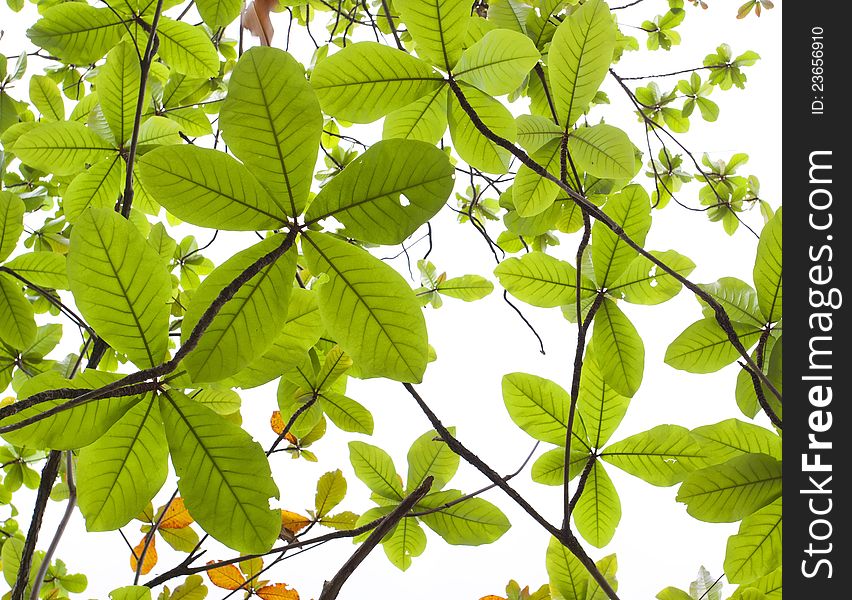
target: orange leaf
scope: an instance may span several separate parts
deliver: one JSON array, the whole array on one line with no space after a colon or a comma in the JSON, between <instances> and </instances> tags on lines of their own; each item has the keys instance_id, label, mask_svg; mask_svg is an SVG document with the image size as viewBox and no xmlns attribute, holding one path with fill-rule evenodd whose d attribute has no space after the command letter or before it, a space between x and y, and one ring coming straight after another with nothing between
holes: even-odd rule
<instances>
[{"instance_id":1,"label":"orange leaf","mask_svg":"<svg viewBox=\"0 0 852 600\"><path fill-rule=\"evenodd\" d=\"M265 600L299 600L299 595L296 590L287 588L286 584L279 583L262 587L256 591L256 595Z\"/></svg>"},{"instance_id":2,"label":"orange leaf","mask_svg":"<svg viewBox=\"0 0 852 600\"><path fill-rule=\"evenodd\" d=\"M504 598L499 596L493 595L488 595L483 597L479 600L507 600Z\"/></svg>"},{"instance_id":3,"label":"orange leaf","mask_svg":"<svg viewBox=\"0 0 852 600\"><path fill-rule=\"evenodd\" d=\"M245 578L239 569L235 566L230 564L214 568L207 571L207 574L211 582L216 586L224 589L233 590L239 589L245 582ZM206 565L216 564L215 561L210 561Z\"/></svg>"},{"instance_id":4,"label":"orange leaf","mask_svg":"<svg viewBox=\"0 0 852 600\"><path fill-rule=\"evenodd\" d=\"M189 526L194 520L186 508L182 497L176 497L169 505L160 524L160 528L173 529L181 529Z\"/></svg>"},{"instance_id":5,"label":"orange leaf","mask_svg":"<svg viewBox=\"0 0 852 600\"><path fill-rule=\"evenodd\" d=\"M157 539L152 537L144 556L140 573L144 575L149 573L157 563L158 557L155 545ZM138 557L142 555L147 535L133 549L130 558L130 562L131 570L135 572L138 564Z\"/></svg>"},{"instance_id":6,"label":"orange leaf","mask_svg":"<svg viewBox=\"0 0 852 600\"><path fill-rule=\"evenodd\" d=\"M284 430L285 424L281 415L280 411L275 410L272 414L270 421L271 428L276 434L280 435Z\"/></svg>"},{"instance_id":7,"label":"orange leaf","mask_svg":"<svg viewBox=\"0 0 852 600\"><path fill-rule=\"evenodd\" d=\"M270 45L274 32L270 17L270 13L273 9L278 4L278 0L254 0L246 7L243 22L243 27L255 36L260 38L261 45L266 46Z\"/></svg>"},{"instance_id":8,"label":"orange leaf","mask_svg":"<svg viewBox=\"0 0 852 600\"><path fill-rule=\"evenodd\" d=\"M311 524L311 520L307 517L300 515L300 514L282 509L281 512L282 527L285 527L293 533L297 533L306 527Z\"/></svg>"}]
</instances>

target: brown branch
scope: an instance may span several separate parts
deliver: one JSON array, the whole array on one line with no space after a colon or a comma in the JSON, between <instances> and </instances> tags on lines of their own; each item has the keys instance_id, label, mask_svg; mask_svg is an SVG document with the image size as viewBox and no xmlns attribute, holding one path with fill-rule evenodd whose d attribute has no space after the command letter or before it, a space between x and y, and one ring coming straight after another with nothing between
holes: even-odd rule
<instances>
[{"instance_id":1,"label":"brown branch","mask_svg":"<svg viewBox=\"0 0 852 600\"><path fill-rule=\"evenodd\" d=\"M698 296L714 310L715 318L727 335L728 339L749 367L756 372L766 387L780 400L782 395L763 372L757 368L753 360L741 342L726 311L712 296L640 245L627 234L622 227L583 195L579 193L550 173L521 149L508 140L496 134L484 123L470 104L458 84L450 77L448 83L463 109L481 134L499 146L510 151L521 163L527 166L538 175L556 184L581 206L587 210L591 217L604 224L628 245Z\"/></svg>"},{"instance_id":2,"label":"brown branch","mask_svg":"<svg viewBox=\"0 0 852 600\"><path fill-rule=\"evenodd\" d=\"M381 541L399 522L414 505L430 491L433 481L433 476L427 476L421 484L410 494L390 513L380 523L344 564L331 580L325 583L318 600L335 600L338 596L342 587L352 574L369 554Z\"/></svg>"},{"instance_id":3,"label":"brown branch","mask_svg":"<svg viewBox=\"0 0 852 600\"><path fill-rule=\"evenodd\" d=\"M597 455L593 454L588 458L583 470L578 481L577 488L574 495L568 503L566 513L566 521L569 520L572 513L584 490L587 481L592 469L594 466L597 459ZM568 472L568 464L566 463L565 471Z\"/></svg>"},{"instance_id":4,"label":"brown branch","mask_svg":"<svg viewBox=\"0 0 852 600\"><path fill-rule=\"evenodd\" d=\"M392 16L390 12L389 6L387 0L381 0L382 8L395 41L397 48L404 51L404 47L400 39Z\"/></svg>"},{"instance_id":5,"label":"brown branch","mask_svg":"<svg viewBox=\"0 0 852 600\"><path fill-rule=\"evenodd\" d=\"M29 580L32 561L47 504L53 484L58 474L61 460L61 451L51 450L42 471L32 518L30 524L21 554L20 564L16 580L11 593L11 600L24 600L25 593Z\"/></svg>"}]
</instances>

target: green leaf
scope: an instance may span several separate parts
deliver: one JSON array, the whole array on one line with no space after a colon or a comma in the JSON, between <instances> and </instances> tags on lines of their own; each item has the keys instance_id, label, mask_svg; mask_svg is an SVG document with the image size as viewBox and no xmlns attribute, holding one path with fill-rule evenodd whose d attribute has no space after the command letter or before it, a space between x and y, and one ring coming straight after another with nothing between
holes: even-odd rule
<instances>
[{"instance_id":1,"label":"green leaf","mask_svg":"<svg viewBox=\"0 0 852 600\"><path fill-rule=\"evenodd\" d=\"M325 273L328 279L317 287L320 312L329 333L353 360L364 378L381 376L404 382L417 382L421 380L427 364L428 348L425 320L417 299L404 279L393 269L364 250L328 235L305 232L303 236L303 250L311 272L317 275Z\"/></svg>"},{"instance_id":2,"label":"green leaf","mask_svg":"<svg viewBox=\"0 0 852 600\"><path fill-rule=\"evenodd\" d=\"M753 274L761 313L768 322L774 322L780 320L782 313L782 211L780 207L772 219L765 225L760 237Z\"/></svg>"},{"instance_id":3,"label":"green leaf","mask_svg":"<svg viewBox=\"0 0 852 600\"><path fill-rule=\"evenodd\" d=\"M141 368L160 364L165 359L168 343L169 304L172 289L170 276L157 254L134 225L113 211L105 209L90 209L80 217L72 232L68 262L68 271L70 286L76 304L82 315L109 345L126 355Z\"/></svg>"},{"instance_id":4,"label":"green leaf","mask_svg":"<svg viewBox=\"0 0 852 600\"><path fill-rule=\"evenodd\" d=\"M374 421L371 412L359 403L341 394L330 392L322 392L319 397L319 403L323 411L334 424L343 431L373 435Z\"/></svg>"},{"instance_id":5,"label":"green leaf","mask_svg":"<svg viewBox=\"0 0 852 600\"><path fill-rule=\"evenodd\" d=\"M113 209L125 183L126 173L126 163L118 153L101 160L76 176L64 191L62 203L64 212L69 222L76 222L87 208Z\"/></svg>"},{"instance_id":6,"label":"green leaf","mask_svg":"<svg viewBox=\"0 0 852 600\"><path fill-rule=\"evenodd\" d=\"M356 475L372 492L390 500L398 501L403 498L402 485L391 458L384 450L372 445L357 441L353 441L348 443L350 454L350 460Z\"/></svg>"},{"instance_id":7,"label":"green leaf","mask_svg":"<svg viewBox=\"0 0 852 600\"><path fill-rule=\"evenodd\" d=\"M138 143L140 149L147 149L162 145L176 145L182 143L180 136L181 128L176 122L161 116L152 116L142 123L139 130Z\"/></svg>"},{"instance_id":8,"label":"green leaf","mask_svg":"<svg viewBox=\"0 0 852 600\"><path fill-rule=\"evenodd\" d=\"M673 276L663 271L646 256L636 256L619 277L607 291L613 296L634 304L653 305L667 301L679 294L683 285ZM687 277L695 268L695 262L673 250L667 251L651 251L650 253L683 277Z\"/></svg>"},{"instance_id":9,"label":"green leaf","mask_svg":"<svg viewBox=\"0 0 852 600\"><path fill-rule=\"evenodd\" d=\"M17 574L20 568L20 564L24 546L24 540L19 538L12 537L5 540L0 553L0 562L2 562L3 575L6 581L9 586L14 586L16 582Z\"/></svg>"},{"instance_id":10,"label":"green leaf","mask_svg":"<svg viewBox=\"0 0 852 600\"><path fill-rule=\"evenodd\" d=\"M537 63L541 56L532 40L523 34L503 29L496 29L486 33L484 37L464 51L453 72L457 80L466 82L492 96L499 96L513 92L523 84L524 79Z\"/></svg>"},{"instance_id":11,"label":"green leaf","mask_svg":"<svg viewBox=\"0 0 852 600\"><path fill-rule=\"evenodd\" d=\"M183 583L175 588L168 600L204 600L207 595L207 588L203 582L203 577L197 574L188 576Z\"/></svg>"},{"instance_id":12,"label":"green leaf","mask_svg":"<svg viewBox=\"0 0 852 600\"><path fill-rule=\"evenodd\" d=\"M601 0L593 0L583 4L580 8L564 19L555 32L549 52L548 63L551 87L560 122L566 130L583 114L606 76L612 60L616 42L616 27L606 3Z\"/></svg>"},{"instance_id":13,"label":"green leaf","mask_svg":"<svg viewBox=\"0 0 852 600\"><path fill-rule=\"evenodd\" d=\"M85 518L87 531L108 531L117 529L127 524L145 508L165 482L168 471L168 448L157 408L156 398L150 394L145 401L140 402L128 411L101 437L92 444L81 449L78 462L77 490L80 509Z\"/></svg>"},{"instance_id":14,"label":"green leaf","mask_svg":"<svg viewBox=\"0 0 852 600\"><path fill-rule=\"evenodd\" d=\"M272 198L287 215L295 217L303 211L306 205L322 132L323 121L317 96L305 78L304 68L289 54L281 50L267 47L256 47L247 51L239 61L231 77L228 96L223 104L220 119L224 138L230 150L247 165L271 193Z\"/></svg>"},{"instance_id":15,"label":"green leaf","mask_svg":"<svg viewBox=\"0 0 852 600\"><path fill-rule=\"evenodd\" d=\"M750 453L763 453L781 460L781 438L770 430L760 426L735 419L729 419L721 422L696 428L692 432L693 438L697 440L701 447L703 452L716 463L724 462L735 456Z\"/></svg>"},{"instance_id":16,"label":"green leaf","mask_svg":"<svg viewBox=\"0 0 852 600\"><path fill-rule=\"evenodd\" d=\"M638 255L637 251L628 245L604 223L596 221L592 227L592 260L597 281L605 288L617 281ZM618 193L609 197L603 211L623 229L625 233L639 245L644 246L646 237L651 226L651 208L650 199L643 187L634 184L628 186Z\"/></svg>"},{"instance_id":17,"label":"green leaf","mask_svg":"<svg viewBox=\"0 0 852 600\"><path fill-rule=\"evenodd\" d=\"M697 519L708 522L732 522L740 520L772 502L781 495L781 462L774 458L764 454L745 454L733 458L725 463L694 471L687 476L678 491L677 500L686 504L688 513Z\"/></svg>"},{"instance_id":18,"label":"green leaf","mask_svg":"<svg viewBox=\"0 0 852 600\"><path fill-rule=\"evenodd\" d=\"M778 500L745 518L741 523L737 534L728 538L724 566L725 573L729 582L739 584L750 584L759 578L772 572L781 566L782 550L782 501Z\"/></svg>"},{"instance_id":19,"label":"green leaf","mask_svg":"<svg viewBox=\"0 0 852 600\"><path fill-rule=\"evenodd\" d=\"M618 566L616 554L612 554L602 558L596 562L598 569L604 577L609 583L613 590L618 591L618 583L616 576ZM586 600L608 600L608 595L596 580L590 578L588 586Z\"/></svg>"},{"instance_id":20,"label":"green leaf","mask_svg":"<svg viewBox=\"0 0 852 600\"><path fill-rule=\"evenodd\" d=\"M81 123L72 121L42 123L29 130L16 141L12 150L24 163L38 169L59 175L71 175L83 169L86 164L92 164L115 152L113 146Z\"/></svg>"},{"instance_id":21,"label":"green leaf","mask_svg":"<svg viewBox=\"0 0 852 600\"><path fill-rule=\"evenodd\" d=\"M84 447L98 439L135 404L140 401L141 395L100 399L96 401L84 403L16 430L3 434L3 438L9 443L32 448L66 450ZM87 370L70 380L65 379L57 371L47 371L28 380L19 388L19 398L25 398L48 389L92 389L101 387L118 379L117 375L91 370ZM10 425L40 414L61 405L65 404L68 400L52 400L27 408L4 420L4 425Z\"/></svg>"},{"instance_id":22,"label":"green leaf","mask_svg":"<svg viewBox=\"0 0 852 600\"><path fill-rule=\"evenodd\" d=\"M111 600L151 600L152 597L150 588L143 586L137 586L133 585L119 588L112 591L108 594Z\"/></svg>"},{"instance_id":23,"label":"green leaf","mask_svg":"<svg viewBox=\"0 0 852 600\"><path fill-rule=\"evenodd\" d=\"M664 589L655 596L659 600L694 600L690 595L682 590L670 586Z\"/></svg>"},{"instance_id":24,"label":"green leaf","mask_svg":"<svg viewBox=\"0 0 852 600\"><path fill-rule=\"evenodd\" d=\"M549 118L535 115L522 115L516 118L518 134L518 144L522 147L530 154L532 154L549 142L561 137L563 133L562 129Z\"/></svg>"},{"instance_id":25,"label":"green leaf","mask_svg":"<svg viewBox=\"0 0 852 600\"><path fill-rule=\"evenodd\" d=\"M737 360L740 355L728 338L727 334L714 318L705 318L694 323L688 327L668 346L665 357L665 362L674 368L693 373L709 373L717 371ZM744 347L749 348L759 339L763 329L756 325L733 322L732 326Z\"/></svg>"},{"instance_id":26,"label":"green leaf","mask_svg":"<svg viewBox=\"0 0 852 600\"><path fill-rule=\"evenodd\" d=\"M37 251L19 255L7 262L5 266L36 285L52 289L68 289L68 280L66 270L66 259L64 255L48 251Z\"/></svg>"},{"instance_id":27,"label":"green leaf","mask_svg":"<svg viewBox=\"0 0 852 600\"><path fill-rule=\"evenodd\" d=\"M232 22L240 15L241 5L240 0L197 0L196 5L199 13L203 20L214 31L219 28L227 26Z\"/></svg>"},{"instance_id":28,"label":"green leaf","mask_svg":"<svg viewBox=\"0 0 852 600\"><path fill-rule=\"evenodd\" d=\"M52 79L44 75L35 75L30 79L29 90L30 100L40 112L43 120L50 121L60 121L64 120L64 104L61 94L57 85Z\"/></svg>"},{"instance_id":29,"label":"green leaf","mask_svg":"<svg viewBox=\"0 0 852 600\"><path fill-rule=\"evenodd\" d=\"M474 497L435 512L420 517L423 523L444 539L448 544L457 545L475 546L492 543L501 537L511 526L509 520L496 506L481 498ZM418 505L418 508L434 509L463 496L459 490L448 490L427 495Z\"/></svg>"},{"instance_id":30,"label":"green leaf","mask_svg":"<svg viewBox=\"0 0 852 600\"><path fill-rule=\"evenodd\" d=\"M600 454L603 460L655 486L667 487L682 481L689 473L704 466L706 454L691 436L686 428L674 425L660 425L649 430L629 437L619 442L610 445Z\"/></svg>"},{"instance_id":31,"label":"green leaf","mask_svg":"<svg viewBox=\"0 0 852 600\"><path fill-rule=\"evenodd\" d=\"M317 488L315 498L315 510L318 517L323 517L329 514L345 497L347 490L347 483L341 471L338 469L334 471L328 472L321 476L317 483Z\"/></svg>"},{"instance_id":32,"label":"green leaf","mask_svg":"<svg viewBox=\"0 0 852 600\"><path fill-rule=\"evenodd\" d=\"M176 391L170 391L160 397L160 410L164 424L173 466L179 478L178 487L188 510L203 529L223 544L242 553L262 553L268 551L281 531L280 511L269 509L268 498L278 496L278 489L272 477L268 461L260 445L239 427Z\"/></svg>"},{"instance_id":33,"label":"green leaf","mask_svg":"<svg viewBox=\"0 0 852 600\"><path fill-rule=\"evenodd\" d=\"M493 283L483 277L476 275L465 275L460 277L450 278L438 284L436 288L439 293L443 295L469 302L481 299L489 295L494 289Z\"/></svg>"},{"instance_id":34,"label":"green leaf","mask_svg":"<svg viewBox=\"0 0 852 600\"><path fill-rule=\"evenodd\" d=\"M512 373L504 376L502 380L502 391L504 403L511 418L519 427L535 439L564 446L568 424L568 413L571 402L568 392L552 381L526 373ZM575 416L573 435L584 445L587 445L585 428L581 418Z\"/></svg>"},{"instance_id":35,"label":"green leaf","mask_svg":"<svg viewBox=\"0 0 852 600\"><path fill-rule=\"evenodd\" d=\"M176 21L166 17L161 17L158 26L157 33L159 40L158 54L164 59L169 66L180 73L190 76L203 77L215 77L219 72L219 58L216 49L203 28L190 25L181 21Z\"/></svg>"},{"instance_id":36,"label":"green leaf","mask_svg":"<svg viewBox=\"0 0 852 600\"><path fill-rule=\"evenodd\" d=\"M782 569L779 568L771 573L758 579L747 585L740 586L731 597L731 600L782 600ZM749 598L746 594L750 590L764 594L764 597L756 597Z\"/></svg>"},{"instance_id":37,"label":"green leaf","mask_svg":"<svg viewBox=\"0 0 852 600\"><path fill-rule=\"evenodd\" d=\"M408 466L406 489L413 490L430 474L434 479L431 489L433 492L441 489L452 479L458 469L460 462L460 457L450 449L434 430L430 430L417 438L410 448L407 456ZM454 434L455 429L450 427L450 432Z\"/></svg>"},{"instance_id":38,"label":"green leaf","mask_svg":"<svg viewBox=\"0 0 852 600\"><path fill-rule=\"evenodd\" d=\"M33 306L25 296L19 282L5 273L0 273L0 339L14 349L21 350L29 346L35 341L37 328L34 316Z\"/></svg>"},{"instance_id":39,"label":"green leaf","mask_svg":"<svg viewBox=\"0 0 852 600\"><path fill-rule=\"evenodd\" d=\"M577 557L567 548L562 545L555 537L551 537L546 554L546 565L551 591L555 599L566 600L586 600L590 579L587 570Z\"/></svg>"},{"instance_id":40,"label":"green leaf","mask_svg":"<svg viewBox=\"0 0 852 600\"><path fill-rule=\"evenodd\" d=\"M580 497L573 512L573 516L578 533L592 545L598 548L605 546L612 540L617 526L621 518L621 503L616 489L601 463L595 461Z\"/></svg>"},{"instance_id":41,"label":"green leaf","mask_svg":"<svg viewBox=\"0 0 852 600\"><path fill-rule=\"evenodd\" d=\"M530 252L519 258L510 258L502 262L496 267L494 272L501 284L510 294L531 305L546 308L574 303L576 299L576 270L572 265L541 252ZM596 291L593 284L584 278L580 297L591 297Z\"/></svg>"},{"instance_id":42,"label":"green leaf","mask_svg":"<svg viewBox=\"0 0 852 600\"><path fill-rule=\"evenodd\" d=\"M626 133L618 128L604 123L588 127L581 127L573 131L568 138L568 149L578 168L598 178L617 179L631 179L637 174L639 167L634 155L634 147Z\"/></svg>"},{"instance_id":43,"label":"green leaf","mask_svg":"<svg viewBox=\"0 0 852 600\"><path fill-rule=\"evenodd\" d=\"M712 296L725 310L733 321L763 326L765 322L761 316L758 302L757 293L748 283L733 277L724 277L711 284L699 284L700 288ZM715 318L715 311L699 298L704 316L708 318Z\"/></svg>"},{"instance_id":44,"label":"green leaf","mask_svg":"<svg viewBox=\"0 0 852 600\"><path fill-rule=\"evenodd\" d=\"M631 322L614 301L606 298L595 315L592 342L595 347L603 379L616 392L627 397L632 397L638 390L642 382L644 370L644 345L640 336Z\"/></svg>"},{"instance_id":45,"label":"green leaf","mask_svg":"<svg viewBox=\"0 0 852 600\"><path fill-rule=\"evenodd\" d=\"M82 65L93 63L103 57L109 49L116 45L125 32L121 16L109 8L96 8L83 4L68 4L51 5L44 13L42 18L27 31L27 35L34 44L43 48L67 63Z\"/></svg>"},{"instance_id":46,"label":"green leaf","mask_svg":"<svg viewBox=\"0 0 852 600\"><path fill-rule=\"evenodd\" d=\"M24 203L19 196L4 190L0 192L0 261L6 260L16 248L20 237L24 230L23 219L26 208Z\"/></svg>"},{"instance_id":47,"label":"green leaf","mask_svg":"<svg viewBox=\"0 0 852 600\"><path fill-rule=\"evenodd\" d=\"M521 165L518 169L512 188L512 199L515 209L520 217L530 217L539 215L551 208L561 191L560 186L552 181L538 174L526 165ZM531 158L543 167L550 175L558 176L561 162L561 139L556 139L548 142L533 154Z\"/></svg>"},{"instance_id":48,"label":"green leaf","mask_svg":"<svg viewBox=\"0 0 852 600\"><path fill-rule=\"evenodd\" d=\"M508 150L499 146L482 134L462 107L456 95L452 93L448 107L448 124L454 147L460 158L471 166L487 173L502 174L508 171L512 156ZM471 86L460 84L460 88L466 100L483 123L495 134L511 142L517 139L517 126L511 112L500 102Z\"/></svg>"},{"instance_id":49,"label":"green leaf","mask_svg":"<svg viewBox=\"0 0 852 600\"><path fill-rule=\"evenodd\" d=\"M373 42L359 42L348 46L317 64L311 76L311 82L325 113L337 118L356 123L369 123L396 110L406 106L443 86L443 77L425 62L402 51Z\"/></svg>"},{"instance_id":50,"label":"green leaf","mask_svg":"<svg viewBox=\"0 0 852 600\"><path fill-rule=\"evenodd\" d=\"M420 57L437 65L443 69L450 70L456 63L461 55L471 7L466 0L396 0L394 5L398 10L415 44L415 50Z\"/></svg>"},{"instance_id":51,"label":"green leaf","mask_svg":"<svg viewBox=\"0 0 852 600\"><path fill-rule=\"evenodd\" d=\"M296 256L295 251L289 251L264 268L237 291L222 308L204 332L197 346L187 356L184 363L194 383L217 381L235 374L269 349L286 323L287 308L294 280ZM184 343L205 312L227 286L253 263L274 252L284 243L284 235L275 235L247 249L237 253L209 274L194 293L181 327L181 338Z\"/></svg>"},{"instance_id":52,"label":"green leaf","mask_svg":"<svg viewBox=\"0 0 852 600\"><path fill-rule=\"evenodd\" d=\"M577 410L583 421L588 431L592 447L600 449L606 444L621 422L626 412L630 402L630 398L620 395L605 382L599 366L598 360L589 344L584 359L580 382Z\"/></svg>"},{"instance_id":53,"label":"green leaf","mask_svg":"<svg viewBox=\"0 0 852 600\"><path fill-rule=\"evenodd\" d=\"M542 454L533 464L531 468L531 477L536 483L553 486L562 486L564 482L564 448L554 448ZM588 449L578 450L572 446L569 470L569 475L572 480L580 474L590 457Z\"/></svg>"},{"instance_id":54,"label":"green leaf","mask_svg":"<svg viewBox=\"0 0 852 600\"><path fill-rule=\"evenodd\" d=\"M488 22L493 24L494 27L512 30L522 33L526 33L526 18L530 11L530 6L518 0L493 0L488 3L488 10L487 14Z\"/></svg>"},{"instance_id":55,"label":"green leaf","mask_svg":"<svg viewBox=\"0 0 852 600\"><path fill-rule=\"evenodd\" d=\"M442 137L447 128L447 91L443 86L412 103L388 114L383 121L383 139L407 139L423 141L435 145Z\"/></svg>"},{"instance_id":56,"label":"green leaf","mask_svg":"<svg viewBox=\"0 0 852 600\"><path fill-rule=\"evenodd\" d=\"M406 571L411 565L413 557L420 556L425 550L427 542L426 534L416 519L402 518L397 524L393 530L381 543L386 555L392 564L402 571Z\"/></svg>"},{"instance_id":57,"label":"green leaf","mask_svg":"<svg viewBox=\"0 0 852 600\"><path fill-rule=\"evenodd\" d=\"M184 108L168 110L167 118L178 124L185 135L192 136L202 136L212 134L212 126L207 115L202 108Z\"/></svg>"},{"instance_id":58,"label":"green leaf","mask_svg":"<svg viewBox=\"0 0 852 600\"><path fill-rule=\"evenodd\" d=\"M198 226L218 229L244 231L269 230L280 228L287 221L287 214L255 176L251 169L221 151L187 145L158 148L146 154L139 162L139 174L146 188L156 201L180 219Z\"/></svg>"},{"instance_id":59,"label":"green leaf","mask_svg":"<svg viewBox=\"0 0 852 600\"><path fill-rule=\"evenodd\" d=\"M391 245L401 243L438 212L444 205L454 186L454 169L446 153L430 144L418 141L393 139L377 142L324 186L311 204L306 216L309 221L317 221L333 216L345 226L343 234L372 243Z\"/></svg>"},{"instance_id":60,"label":"green leaf","mask_svg":"<svg viewBox=\"0 0 852 600\"><path fill-rule=\"evenodd\" d=\"M98 100L104 116L118 142L123 143L129 139L133 130L137 105L141 83L141 68L137 49L130 40L124 40L113 48L107 55L105 64L99 68L95 83L97 87ZM143 101L143 108L147 108L150 102L150 86L146 86Z\"/></svg>"}]
</instances>

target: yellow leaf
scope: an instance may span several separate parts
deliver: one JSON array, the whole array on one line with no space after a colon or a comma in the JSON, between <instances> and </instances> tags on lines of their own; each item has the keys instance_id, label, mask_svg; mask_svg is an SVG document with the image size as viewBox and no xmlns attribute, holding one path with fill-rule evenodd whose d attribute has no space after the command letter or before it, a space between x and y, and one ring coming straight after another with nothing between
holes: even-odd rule
<instances>
[{"instance_id":1,"label":"yellow leaf","mask_svg":"<svg viewBox=\"0 0 852 600\"><path fill-rule=\"evenodd\" d=\"M211 582L216 586L224 589L233 590L239 589L246 581L243 575L237 567L233 565L222 565L224 566L214 568L207 571L207 574ZM215 564L215 561L209 561L207 565Z\"/></svg>"},{"instance_id":2,"label":"yellow leaf","mask_svg":"<svg viewBox=\"0 0 852 600\"><path fill-rule=\"evenodd\" d=\"M301 515L297 513L285 510L281 510L282 527L286 528L293 533L297 533L306 527L311 524L311 520L307 517Z\"/></svg>"},{"instance_id":3,"label":"yellow leaf","mask_svg":"<svg viewBox=\"0 0 852 600\"><path fill-rule=\"evenodd\" d=\"M508 600L504 598L499 596L493 595L488 595L483 597L479 600Z\"/></svg>"},{"instance_id":4,"label":"yellow leaf","mask_svg":"<svg viewBox=\"0 0 852 600\"><path fill-rule=\"evenodd\" d=\"M256 591L256 595L264 600L299 600L299 595L296 590L287 588L286 584L279 583L273 585L265 586L257 590Z\"/></svg>"},{"instance_id":5,"label":"yellow leaf","mask_svg":"<svg viewBox=\"0 0 852 600\"><path fill-rule=\"evenodd\" d=\"M144 575L149 573L157 563L158 558L156 548L156 538L152 538L149 544L144 556L140 573ZM142 554L147 536L142 538L138 545L134 547L130 557L130 562L131 570L135 572L138 564L138 557Z\"/></svg>"},{"instance_id":6,"label":"yellow leaf","mask_svg":"<svg viewBox=\"0 0 852 600\"><path fill-rule=\"evenodd\" d=\"M271 416L270 423L272 429L275 433L279 435L283 432L285 425L280 411L274 411Z\"/></svg>"},{"instance_id":7,"label":"yellow leaf","mask_svg":"<svg viewBox=\"0 0 852 600\"><path fill-rule=\"evenodd\" d=\"M186 508L182 497L175 497L167 508L160 525L161 528L170 529L181 529L189 526L194 520Z\"/></svg>"}]
</instances>

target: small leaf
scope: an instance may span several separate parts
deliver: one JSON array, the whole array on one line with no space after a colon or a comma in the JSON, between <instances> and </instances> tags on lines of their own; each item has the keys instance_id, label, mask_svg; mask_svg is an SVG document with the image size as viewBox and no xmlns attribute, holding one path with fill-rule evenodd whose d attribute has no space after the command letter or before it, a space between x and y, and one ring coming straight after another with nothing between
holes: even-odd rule
<instances>
[{"instance_id":1,"label":"small leaf","mask_svg":"<svg viewBox=\"0 0 852 600\"><path fill-rule=\"evenodd\" d=\"M401 482L390 457L383 449L365 443L353 441L349 443L350 460L357 476L370 490L379 495L390 500L398 501L403 498Z\"/></svg>"},{"instance_id":2,"label":"small leaf","mask_svg":"<svg viewBox=\"0 0 852 600\"><path fill-rule=\"evenodd\" d=\"M318 517L323 517L330 513L345 497L347 490L347 483L341 471L337 470L326 473L318 480L315 498L315 510Z\"/></svg>"},{"instance_id":3,"label":"small leaf","mask_svg":"<svg viewBox=\"0 0 852 600\"><path fill-rule=\"evenodd\" d=\"M460 458L444 441L440 439L436 431L430 430L417 438L410 448L407 456L408 464L408 471L406 488L413 491L426 477L431 475L434 479L431 490L436 491L444 487L454 476L459 466ZM450 432L454 434L454 428L450 428Z\"/></svg>"}]
</instances>

